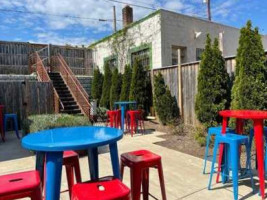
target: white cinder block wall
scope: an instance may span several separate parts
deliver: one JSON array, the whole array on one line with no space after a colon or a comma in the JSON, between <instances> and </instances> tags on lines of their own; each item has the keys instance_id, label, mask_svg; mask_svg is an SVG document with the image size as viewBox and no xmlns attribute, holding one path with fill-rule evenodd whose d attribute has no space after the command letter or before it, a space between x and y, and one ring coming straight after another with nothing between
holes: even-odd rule
<instances>
[{"instance_id":1,"label":"white cinder block wall","mask_svg":"<svg viewBox=\"0 0 267 200\"><path fill-rule=\"evenodd\" d=\"M231 56L236 54L236 50L238 46L239 29L211 22L193 17L188 16L164 10L163 9L161 13L162 27L162 45L163 51L162 58L163 56L162 62L164 66L168 66L172 64L172 45L177 46L186 47L186 62L191 62L196 60L196 48L204 49L206 40L206 36L208 32L213 40L215 37L219 38L219 33L223 32L223 42L224 56ZM195 38L195 32L201 32L201 35L197 38Z\"/></svg>"},{"instance_id":2,"label":"white cinder block wall","mask_svg":"<svg viewBox=\"0 0 267 200\"><path fill-rule=\"evenodd\" d=\"M94 63L103 71L104 59L107 57L117 54L119 71L123 73L125 64L130 62L130 58L129 53L130 49L146 44L150 44L152 53L152 68L158 68L172 65L172 46L186 47L185 62L191 62L196 61L196 48L204 49L206 40L206 36L209 32L213 40L215 37L219 38L219 34L223 32L223 56L235 56L238 45L240 30L236 28L205 20L180 14L174 12L163 10L159 10L140 20L134 23L127 28L106 38L92 46ZM263 41L264 47L267 51L267 36L263 36ZM195 38L195 32L201 32L201 35L197 38ZM114 51L114 43L117 43L116 48ZM115 39L118 42L114 42Z\"/></svg>"},{"instance_id":3,"label":"white cinder block wall","mask_svg":"<svg viewBox=\"0 0 267 200\"><path fill-rule=\"evenodd\" d=\"M147 44L151 45L152 55L152 66L156 66L158 67L162 66L161 55L161 34L160 17L159 12L147 17L147 19L136 23L126 29L125 34L121 33L122 36L117 37L113 35L108 39L104 41L99 43L92 47L93 51L93 59L95 64L103 71L104 60L105 58L116 54L116 51L120 53L117 54L118 58L118 63L119 71L123 73L125 64L130 62L129 58L129 51L134 48ZM116 39L118 45L114 45L115 41ZM118 50L114 51L114 46Z\"/></svg>"}]
</instances>

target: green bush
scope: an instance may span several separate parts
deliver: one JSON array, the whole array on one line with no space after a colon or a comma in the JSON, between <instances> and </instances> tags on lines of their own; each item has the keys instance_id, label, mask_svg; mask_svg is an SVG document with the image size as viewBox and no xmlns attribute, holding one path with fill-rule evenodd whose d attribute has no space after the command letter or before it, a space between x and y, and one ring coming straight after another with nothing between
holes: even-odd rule
<instances>
[{"instance_id":1,"label":"green bush","mask_svg":"<svg viewBox=\"0 0 267 200\"><path fill-rule=\"evenodd\" d=\"M129 99L130 87L131 85L132 71L131 67L128 65L125 66L125 71L123 75L122 86L120 97L120 101L128 101Z\"/></svg>"},{"instance_id":2,"label":"green bush","mask_svg":"<svg viewBox=\"0 0 267 200\"><path fill-rule=\"evenodd\" d=\"M114 102L119 101L120 97L121 90L122 78L121 74L119 73L117 68L115 69L114 70L112 76L112 81L110 91L110 108L113 108L114 104Z\"/></svg>"},{"instance_id":3,"label":"green bush","mask_svg":"<svg viewBox=\"0 0 267 200\"><path fill-rule=\"evenodd\" d=\"M218 112L225 109L229 107L230 97L230 79L225 67L225 61L218 46L218 41L216 38L212 46L210 36L208 34L205 49L202 55L198 77L198 82L196 98L195 110L197 118L205 127L214 126L221 122L221 120L219 117Z\"/></svg>"},{"instance_id":4,"label":"green bush","mask_svg":"<svg viewBox=\"0 0 267 200\"><path fill-rule=\"evenodd\" d=\"M147 98L148 98L146 89L147 89L146 85L147 77L146 72L143 65L137 60L135 60L133 67L130 89L129 100L137 102L139 110L140 109L145 109L145 106L147 102Z\"/></svg>"},{"instance_id":5,"label":"green bush","mask_svg":"<svg viewBox=\"0 0 267 200\"><path fill-rule=\"evenodd\" d=\"M94 71L94 74L92 84L92 95L93 99L97 100L97 105L99 105L102 93L103 81L103 76L99 69L97 67Z\"/></svg>"},{"instance_id":6,"label":"green bush","mask_svg":"<svg viewBox=\"0 0 267 200\"><path fill-rule=\"evenodd\" d=\"M100 106L109 109L110 105L110 90L111 86L112 74L111 70L107 62L104 67L104 78L102 90L102 94L100 102Z\"/></svg>"},{"instance_id":7,"label":"green bush","mask_svg":"<svg viewBox=\"0 0 267 200\"><path fill-rule=\"evenodd\" d=\"M154 103L155 109L160 120L162 124L169 124L175 121L179 116L179 110L177 104L176 98L171 96L170 90L169 90L165 84L163 77L161 73L158 73L160 74L154 76Z\"/></svg>"},{"instance_id":8,"label":"green bush","mask_svg":"<svg viewBox=\"0 0 267 200\"><path fill-rule=\"evenodd\" d=\"M196 141L197 141L200 146L205 146L206 142L206 136L205 138L206 132L206 128L203 126L199 126L195 128L195 132L194 137Z\"/></svg>"},{"instance_id":9,"label":"green bush","mask_svg":"<svg viewBox=\"0 0 267 200\"><path fill-rule=\"evenodd\" d=\"M239 46L237 52L236 63L236 67L235 78L232 90L232 96L231 109L248 109L267 110L267 65L264 64L266 61L265 55L262 43L261 35L259 33L258 28L253 29L251 21L248 21L246 27L242 27L239 42Z\"/></svg>"},{"instance_id":10,"label":"green bush","mask_svg":"<svg viewBox=\"0 0 267 200\"><path fill-rule=\"evenodd\" d=\"M59 127L63 127L80 126L87 126L91 125L91 124L87 117L81 116L72 115L64 114L46 114L44 115L32 115L27 118L23 123L23 129L25 134L30 133L37 132L43 130Z\"/></svg>"}]
</instances>

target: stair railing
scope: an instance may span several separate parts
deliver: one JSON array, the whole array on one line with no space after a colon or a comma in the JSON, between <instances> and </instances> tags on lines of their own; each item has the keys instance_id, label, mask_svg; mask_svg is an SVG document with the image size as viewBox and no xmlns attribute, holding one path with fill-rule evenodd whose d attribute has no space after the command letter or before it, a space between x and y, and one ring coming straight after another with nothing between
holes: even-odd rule
<instances>
[{"instance_id":1,"label":"stair railing","mask_svg":"<svg viewBox=\"0 0 267 200\"><path fill-rule=\"evenodd\" d=\"M92 108L90 103L89 101L89 97L87 93L82 86L79 81L74 74L65 61L63 57L59 54L59 55L55 57L57 65L58 65L57 68L61 74L61 75L63 79L70 91L72 95L76 101L82 112L85 115L90 119L92 119L90 109Z\"/></svg>"},{"instance_id":2,"label":"stair railing","mask_svg":"<svg viewBox=\"0 0 267 200\"><path fill-rule=\"evenodd\" d=\"M43 62L45 60L49 58L47 58L41 59L37 51L31 55L33 59L35 62L36 63L31 66L31 69L35 69L36 73L37 73L37 77L38 81L43 82L52 82L48 74L47 70L44 65ZM58 94L54 87L53 86L54 98L54 107L55 113L59 113L60 109L60 105L63 110L64 108L64 106L62 102L61 102Z\"/></svg>"}]
</instances>

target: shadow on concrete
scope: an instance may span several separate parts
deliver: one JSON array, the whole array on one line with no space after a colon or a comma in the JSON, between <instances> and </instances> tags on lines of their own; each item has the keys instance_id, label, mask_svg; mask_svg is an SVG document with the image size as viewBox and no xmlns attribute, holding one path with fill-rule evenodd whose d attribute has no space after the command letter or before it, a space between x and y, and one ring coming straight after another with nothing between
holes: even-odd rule
<instances>
[{"instance_id":1,"label":"shadow on concrete","mask_svg":"<svg viewBox=\"0 0 267 200\"><path fill-rule=\"evenodd\" d=\"M1 139L0 142L0 162L5 161L22 158L32 156L33 154L33 153L25 149L21 146L21 138L20 140L16 138L15 132L11 131L6 133L6 141L4 142L3 143ZM20 132L20 136L22 135Z\"/></svg>"}]
</instances>

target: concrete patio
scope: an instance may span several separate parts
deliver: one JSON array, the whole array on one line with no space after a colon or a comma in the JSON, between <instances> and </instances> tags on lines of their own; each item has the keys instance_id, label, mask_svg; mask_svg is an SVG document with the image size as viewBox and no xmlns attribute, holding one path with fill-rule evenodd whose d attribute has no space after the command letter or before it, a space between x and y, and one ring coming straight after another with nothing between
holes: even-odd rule
<instances>
[{"instance_id":1,"label":"concrete patio","mask_svg":"<svg viewBox=\"0 0 267 200\"><path fill-rule=\"evenodd\" d=\"M213 184L213 190L209 191L207 189L209 175L202 175L203 160L189 155L154 144L154 143L164 140L158 136L165 133L153 132L151 134L143 135L137 135L132 138L127 134L118 144L119 146L119 153L140 149L147 149L156 153L162 156L166 190L168 200L172 200L185 199L189 200L206 199L213 199L220 200L233 199L232 188L232 184L221 185L223 184ZM7 133L7 141L4 143L0 142L0 175L22 171L34 169L35 165L35 157L28 151L21 148L20 141L15 138L13 133ZM239 199L261 199L257 194L252 194L252 191L249 180L242 180L239 184ZM100 170L100 176L112 175L109 153L100 154L99 160ZM151 169L150 184L150 192L155 198L160 200L161 196L157 174L156 170ZM80 160L83 180L88 180L89 176L88 161L86 157L82 157ZM67 190L66 175L63 168L62 177L62 191ZM129 170L126 168L123 182L129 186ZM60 199L65 200L69 199L68 192L63 192ZM208 170L210 167L210 163L208 163Z\"/></svg>"}]
</instances>

